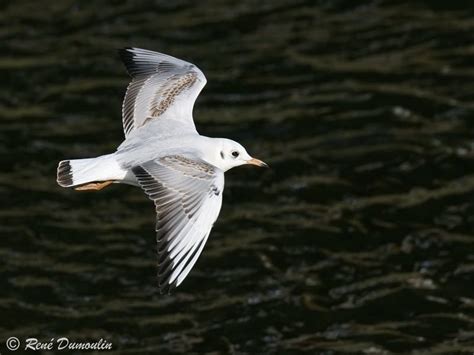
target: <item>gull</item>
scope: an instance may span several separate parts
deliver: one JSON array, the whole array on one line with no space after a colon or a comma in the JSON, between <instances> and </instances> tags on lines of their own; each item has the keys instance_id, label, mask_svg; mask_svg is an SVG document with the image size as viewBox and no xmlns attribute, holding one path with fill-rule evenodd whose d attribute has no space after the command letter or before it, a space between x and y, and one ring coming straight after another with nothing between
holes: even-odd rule
<instances>
[{"instance_id":1,"label":"gull","mask_svg":"<svg viewBox=\"0 0 474 355\"><path fill-rule=\"evenodd\" d=\"M212 138L200 135L196 129L193 118L194 103L207 81L201 70L192 64L165 54L138 48L125 48L118 51L132 80L128 86L122 106L122 120L125 139L114 153L87 159L63 160L58 163L57 182L61 187L73 187L77 190L100 190L114 183L122 183L141 187L155 205L158 261L158 287L161 293L168 293L183 282L200 255L221 209L224 184L224 172L232 168L246 164L268 167L264 162L249 155L243 146L236 142L225 138Z\"/></svg>"}]
</instances>

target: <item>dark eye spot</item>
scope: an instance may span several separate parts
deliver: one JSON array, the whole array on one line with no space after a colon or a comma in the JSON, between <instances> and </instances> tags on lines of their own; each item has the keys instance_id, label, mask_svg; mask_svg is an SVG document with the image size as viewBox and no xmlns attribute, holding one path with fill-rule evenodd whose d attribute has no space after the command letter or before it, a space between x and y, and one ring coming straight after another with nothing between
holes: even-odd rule
<instances>
[{"instance_id":1,"label":"dark eye spot","mask_svg":"<svg viewBox=\"0 0 474 355\"><path fill-rule=\"evenodd\" d=\"M220 153L221 158L224 159L224 154L222 150Z\"/></svg>"},{"instance_id":2,"label":"dark eye spot","mask_svg":"<svg viewBox=\"0 0 474 355\"><path fill-rule=\"evenodd\" d=\"M237 151L232 151L232 153L231 153L234 158L237 158L239 156L239 152Z\"/></svg>"}]
</instances>

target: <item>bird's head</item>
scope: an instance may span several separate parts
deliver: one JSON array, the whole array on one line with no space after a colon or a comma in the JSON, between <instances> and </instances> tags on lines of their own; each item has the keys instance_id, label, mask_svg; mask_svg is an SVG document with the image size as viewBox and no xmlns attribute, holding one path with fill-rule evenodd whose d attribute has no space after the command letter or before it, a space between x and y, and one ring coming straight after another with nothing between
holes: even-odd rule
<instances>
[{"instance_id":1,"label":"bird's head","mask_svg":"<svg viewBox=\"0 0 474 355\"><path fill-rule=\"evenodd\" d=\"M218 139L219 143L217 146L217 151L214 157L214 165L223 170L226 171L234 167L235 167L247 164L254 165L261 167L268 167L268 165L262 161L258 159L254 158L249 155L244 147L240 144L234 141L227 139Z\"/></svg>"}]
</instances>

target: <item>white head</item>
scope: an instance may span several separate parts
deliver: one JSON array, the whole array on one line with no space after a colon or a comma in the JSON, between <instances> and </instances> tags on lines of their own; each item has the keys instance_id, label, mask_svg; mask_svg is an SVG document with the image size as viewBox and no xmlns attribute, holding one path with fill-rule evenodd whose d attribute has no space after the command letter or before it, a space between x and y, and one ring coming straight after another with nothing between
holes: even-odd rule
<instances>
[{"instance_id":1,"label":"white head","mask_svg":"<svg viewBox=\"0 0 474 355\"><path fill-rule=\"evenodd\" d=\"M213 141L213 153L211 159L206 159L210 163L214 165L220 169L226 171L230 169L241 165L248 164L254 165L262 167L267 167L269 166L262 161L254 158L250 156L242 145L234 141L228 139L220 138L215 138Z\"/></svg>"}]
</instances>

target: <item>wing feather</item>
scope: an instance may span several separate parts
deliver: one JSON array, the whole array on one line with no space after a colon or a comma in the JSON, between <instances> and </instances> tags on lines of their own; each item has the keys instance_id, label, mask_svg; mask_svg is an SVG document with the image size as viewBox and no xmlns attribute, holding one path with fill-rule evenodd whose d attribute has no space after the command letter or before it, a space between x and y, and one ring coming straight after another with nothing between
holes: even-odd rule
<instances>
[{"instance_id":1,"label":"wing feather","mask_svg":"<svg viewBox=\"0 0 474 355\"><path fill-rule=\"evenodd\" d=\"M128 86L122 106L123 129L126 137L133 131L156 119L171 119L183 122L195 129L192 114L195 101L207 81L201 70L191 63L161 53L135 48L119 49L119 53L127 69L128 73L132 76L132 80Z\"/></svg>"},{"instance_id":2,"label":"wing feather","mask_svg":"<svg viewBox=\"0 0 474 355\"><path fill-rule=\"evenodd\" d=\"M140 185L156 205L157 219L156 227L157 237L158 269L158 284L161 292L168 292L175 287L180 285L197 260L208 238L211 229L219 213L222 202L222 192L224 185L224 176L222 171L198 159L174 155L147 162L132 169Z\"/></svg>"}]
</instances>

